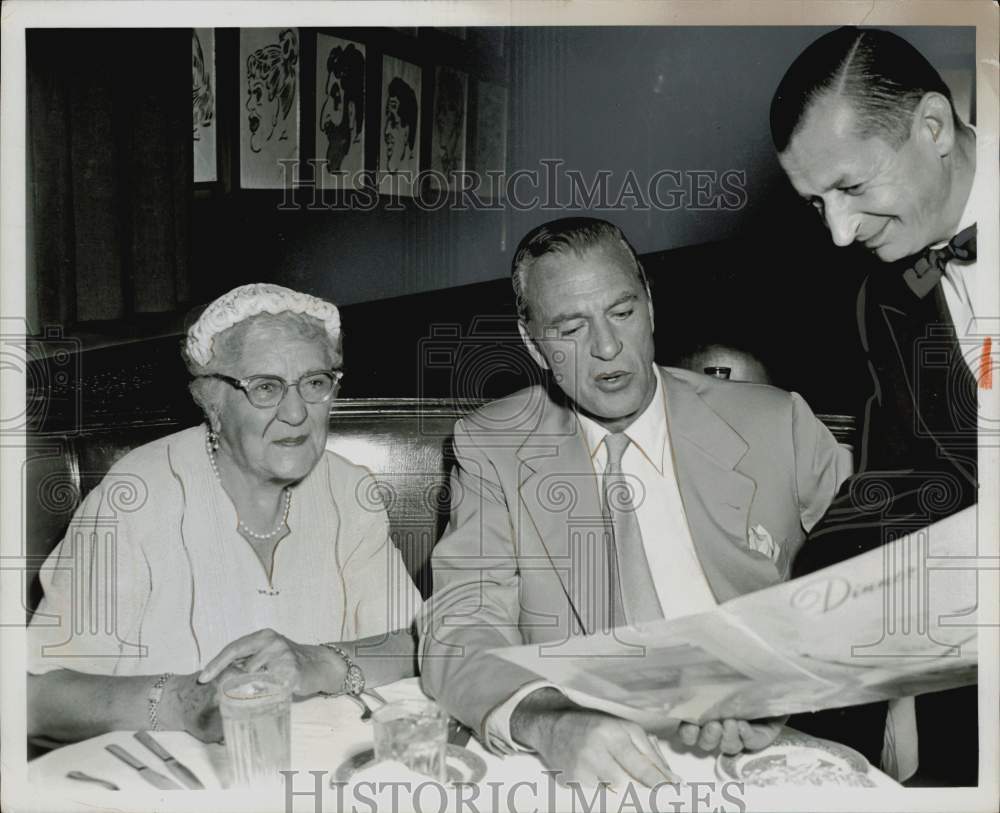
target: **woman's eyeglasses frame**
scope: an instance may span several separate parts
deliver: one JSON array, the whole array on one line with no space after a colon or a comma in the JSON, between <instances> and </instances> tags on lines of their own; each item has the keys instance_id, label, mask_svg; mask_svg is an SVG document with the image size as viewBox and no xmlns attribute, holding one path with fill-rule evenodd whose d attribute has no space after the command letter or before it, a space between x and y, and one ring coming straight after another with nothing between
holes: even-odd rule
<instances>
[{"instance_id":1,"label":"woman's eyeglasses frame","mask_svg":"<svg viewBox=\"0 0 1000 813\"><path fill-rule=\"evenodd\" d=\"M320 369L306 372L299 378L294 381L288 381L276 375L263 374L248 376L240 379L220 373L209 373L197 377L202 378L213 378L221 380L242 391L251 405L260 409L270 409L279 406L284 400L290 388L294 385L300 396L305 403L323 403L331 400L339 385L344 375L343 369ZM320 398L314 400L304 394L301 388L301 382L318 374L326 374L331 376L333 381L330 391ZM281 387L280 397L272 403L264 404L255 403L251 395L251 388L254 383L263 380L270 381Z\"/></svg>"}]
</instances>

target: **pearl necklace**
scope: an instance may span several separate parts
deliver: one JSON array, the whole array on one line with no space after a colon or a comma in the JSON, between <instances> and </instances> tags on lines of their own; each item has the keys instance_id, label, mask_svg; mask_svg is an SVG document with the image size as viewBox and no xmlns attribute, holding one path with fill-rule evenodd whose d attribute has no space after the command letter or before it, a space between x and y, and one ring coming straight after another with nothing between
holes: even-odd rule
<instances>
[{"instance_id":1,"label":"pearl necklace","mask_svg":"<svg viewBox=\"0 0 1000 813\"><path fill-rule=\"evenodd\" d=\"M279 534L282 529L286 525L290 509L291 495L290 489L286 487L284 491L284 506L282 516L273 530L267 534L259 534L250 529L239 517L237 512L238 530L243 534L257 540L266 541L272 539ZM210 439L206 436L206 448L212 469L218 481L222 487L222 480Z\"/></svg>"}]
</instances>

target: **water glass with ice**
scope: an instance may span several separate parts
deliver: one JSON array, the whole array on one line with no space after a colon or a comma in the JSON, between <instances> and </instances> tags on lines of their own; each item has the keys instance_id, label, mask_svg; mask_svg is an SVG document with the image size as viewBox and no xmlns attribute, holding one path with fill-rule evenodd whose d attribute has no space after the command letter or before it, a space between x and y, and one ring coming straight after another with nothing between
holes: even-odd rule
<instances>
[{"instance_id":1,"label":"water glass with ice","mask_svg":"<svg viewBox=\"0 0 1000 813\"><path fill-rule=\"evenodd\" d=\"M374 726L375 761L399 761L411 770L431 777L442 783L446 781L447 715L435 704L428 700L404 700L387 704L375 711L372 718Z\"/></svg>"},{"instance_id":2,"label":"water glass with ice","mask_svg":"<svg viewBox=\"0 0 1000 813\"><path fill-rule=\"evenodd\" d=\"M286 682L265 673L258 672L230 677L222 683L219 692L219 702L225 740L232 770L232 787L246 788L278 783L283 778L278 771L290 769L290 723L292 691Z\"/></svg>"}]
</instances>

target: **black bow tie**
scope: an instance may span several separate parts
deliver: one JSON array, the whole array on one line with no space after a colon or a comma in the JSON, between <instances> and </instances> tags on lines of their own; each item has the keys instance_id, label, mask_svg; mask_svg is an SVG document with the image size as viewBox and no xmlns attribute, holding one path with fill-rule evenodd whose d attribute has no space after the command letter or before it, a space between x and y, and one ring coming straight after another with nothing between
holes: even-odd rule
<instances>
[{"instance_id":1,"label":"black bow tie","mask_svg":"<svg viewBox=\"0 0 1000 813\"><path fill-rule=\"evenodd\" d=\"M928 248L919 254L912 265L903 272L903 279L919 298L925 297L938 283L948 262L955 260L962 262L970 262L976 260L976 243L977 229L976 224L972 224L953 237L948 244L940 248Z\"/></svg>"}]
</instances>

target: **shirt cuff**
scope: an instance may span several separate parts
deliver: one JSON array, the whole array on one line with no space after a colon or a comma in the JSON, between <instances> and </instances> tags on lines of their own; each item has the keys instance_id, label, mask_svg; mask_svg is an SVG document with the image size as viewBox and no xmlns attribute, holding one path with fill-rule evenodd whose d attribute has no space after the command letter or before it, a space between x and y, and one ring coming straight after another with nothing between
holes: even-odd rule
<instances>
[{"instance_id":1,"label":"shirt cuff","mask_svg":"<svg viewBox=\"0 0 1000 813\"><path fill-rule=\"evenodd\" d=\"M518 752L525 753L535 753L530 749L515 742L511 736L510 723L513 712L523 699L539 689L546 688L559 688L552 683L542 680L536 680L526 684L519 689L508 699L492 710L487 716L484 723L485 744L490 751L498 755L507 755Z\"/></svg>"}]
</instances>

